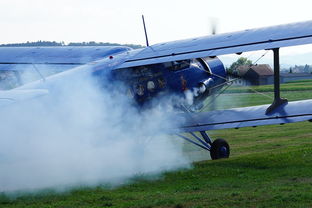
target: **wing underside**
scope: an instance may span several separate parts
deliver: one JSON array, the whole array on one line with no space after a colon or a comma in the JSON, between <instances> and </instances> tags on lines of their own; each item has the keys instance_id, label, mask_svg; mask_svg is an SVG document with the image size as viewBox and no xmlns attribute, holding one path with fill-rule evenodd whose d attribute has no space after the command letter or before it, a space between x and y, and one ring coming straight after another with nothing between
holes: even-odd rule
<instances>
[{"instance_id":1,"label":"wing underside","mask_svg":"<svg viewBox=\"0 0 312 208\"><path fill-rule=\"evenodd\" d=\"M269 105L264 105L249 107L237 108L225 110L221 110L208 112L194 113L195 114L188 113L184 113L179 115L179 119L184 122L179 129L180 132L190 132L222 129L231 128L252 127L264 125L279 124L283 124L304 121L312 121L312 98L311 100L297 101L290 102L284 105L278 107L275 111L268 115L265 114L266 110Z\"/></svg>"}]
</instances>

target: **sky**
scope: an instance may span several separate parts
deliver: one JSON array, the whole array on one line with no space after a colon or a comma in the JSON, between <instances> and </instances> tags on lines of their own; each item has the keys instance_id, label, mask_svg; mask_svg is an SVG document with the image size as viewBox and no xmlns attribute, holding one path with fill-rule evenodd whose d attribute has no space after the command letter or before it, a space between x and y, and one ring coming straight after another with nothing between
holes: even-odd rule
<instances>
[{"instance_id":1,"label":"sky","mask_svg":"<svg viewBox=\"0 0 312 208\"><path fill-rule=\"evenodd\" d=\"M60 0L0 0L0 43L12 43L43 40L69 43L87 41L140 44L145 45L145 38L142 24L141 15L144 14L150 44L207 35L211 33L211 23L216 22L218 33L229 32L247 29L308 20L312 19L311 8L312 2L308 0L289 1L267 0L256 1L250 0L152 0ZM299 53L307 50L312 51L311 47L306 47L294 50ZM289 49L287 53L292 53L294 49Z\"/></svg>"}]
</instances>

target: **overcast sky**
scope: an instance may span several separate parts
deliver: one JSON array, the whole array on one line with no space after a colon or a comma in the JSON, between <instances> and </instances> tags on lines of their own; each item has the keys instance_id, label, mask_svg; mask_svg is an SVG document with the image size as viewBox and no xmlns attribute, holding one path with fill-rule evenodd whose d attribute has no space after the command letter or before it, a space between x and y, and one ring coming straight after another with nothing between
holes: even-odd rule
<instances>
[{"instance_id":1,"label":"overcast sky","mask_svg":"<svg viewBox=\"0 0 312 208\"><path fill-rule=\"evenodd\" d=\"M283 1L273 0L158 0L55 0L0 0L0 43L11 43L42 40L53 41L75 42L88 41L140 44L144 45L145 41L141 18L141 14L145 15L150 44L211 34L211 21L216 21L218 33L228 32L258 27L308 20L312 19L312 4L309 0ZM310 47L305 47L306 51Z\"/></svg>"},{"instance_id":2,"label":"overcast sky","mask_svg":"<svg viewBox=\"0 0 312 208\"><path fill-rule=\"evenodd\" d=\"M211 20L215 19L218 24L218 32L227 32L244 29L312 19L311 1L305 0L287 1L261 0L257 1L249 0L159 0L153 1L149 0L0 0L0 13L1 43L8 43L43 40L72 42L73 41L95 41L144 44L145 42L141 19L141 14L145 15L150 41L154 43L199 36L209 34Z\"/></svg>"}]
</instances>

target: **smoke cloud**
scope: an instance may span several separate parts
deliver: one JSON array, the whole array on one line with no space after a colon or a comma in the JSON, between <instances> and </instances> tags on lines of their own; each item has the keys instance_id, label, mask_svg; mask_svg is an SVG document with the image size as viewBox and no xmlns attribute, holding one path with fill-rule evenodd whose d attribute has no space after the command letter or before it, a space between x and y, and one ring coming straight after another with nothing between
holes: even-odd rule
<instances>
[{"instance_id":1,"label":"smoke cloud","mask_svg":"<svg viewBox=\"0 0 312 208\"><path fill-rule=\"evenodd\" d=\"M167 136L160 129L173 128L177 125L174 119L166 118L168 108L164 105L155 104L153 108L143 111L138 110L135 104L124 94L109 91L100 87L88 73L83 73L77 76L70 76L62 81L54 82L58 85L50 85L50 95L4 107L0 111L0 192L8 192L22 190L35 190L46 188L72 187L78 185L91 185L107 184L116 185L124 183L132 177L138 174L156 174L166 171L188 166L188 160L183 156L182 143ZM109 88L114 88L116 84L112 84Z\"/></svg>"}]
</instances>

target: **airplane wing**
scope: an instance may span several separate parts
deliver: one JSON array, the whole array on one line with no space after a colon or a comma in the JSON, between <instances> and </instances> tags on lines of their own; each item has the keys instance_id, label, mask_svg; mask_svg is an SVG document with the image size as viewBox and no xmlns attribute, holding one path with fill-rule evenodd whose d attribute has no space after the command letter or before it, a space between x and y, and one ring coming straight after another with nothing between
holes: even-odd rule
<instances>
[{"instance_id":1,"label":"airplane wing","mask_svg":"<svg viewBox=\"0 0 312 208\"><path fill-rule=\"evenodd\" d=\"M49 70L64 71L77 66L81 65L121 52L131 50L127 47L112 46L114 47L106 46L94 46L90 47L86 46L82 47L75 46L71 47L67 46L61 47L0 47L0 70L9 70L22 71L31 68L35 65L40 70Z\"/></svg>"},{"instance_id":2,"label":"airplane wing","mask_svg":"<svg viewBox=\"0 0 312 208\"><path fill-rule=\"evenodd\" d=\"M277 124L283 124L304 121L312 121L312 99L308 100L300 101L293 101L278 107L272 113L268 115L265 113L267 108L270 105L264 105L231 109L197 113L184 113L177 116L179 120L183 121L183 123L177 131L184 132L189 132L202 131L222 129L231 128L252 127L264 125Z\"/></svg>"},{"instance_id":3,"label":"airplane wing","mask_svg":"<svg viewBox=\"0 0 312 208\"><path fill-rule=\"evenodd\" d=\"M267 27L255 29L251 29L237 32L214 35L190 39L157 44L147 47L131 57L117 68L123 68L136 66L153 64L172 61L203 57L245 52L266 49L270 49L290 46L306 44L312 43L312 21L306 21L308 22L303 22Z\"/></svg>"},{"instance_id":4,"label":"airplane wing","mask_svg":"<svg viewBox=\"0 0 312 208\"><path fill-rule=\"evenodd\" d=\"M145 65L196 58L211 56L212 57L220 55L231 54L235 53L239 54L243 52L259 50L266 50L283 47L307 44L312 43L312 21L302 22L261 28L253 29L230 33L209 36L158 44L147 47L135 54L131 56L122 64L117 68L124 68ZM312 100L307 100L303 101L289 102L278 107L268 114L268 105L232 109L191 114L185 113L179 116L184 122L177 131L188 132L202 131L218 129L233 128L274 124L281 124L308 120L312 121Z\"/></svg>"}]
</instances>

